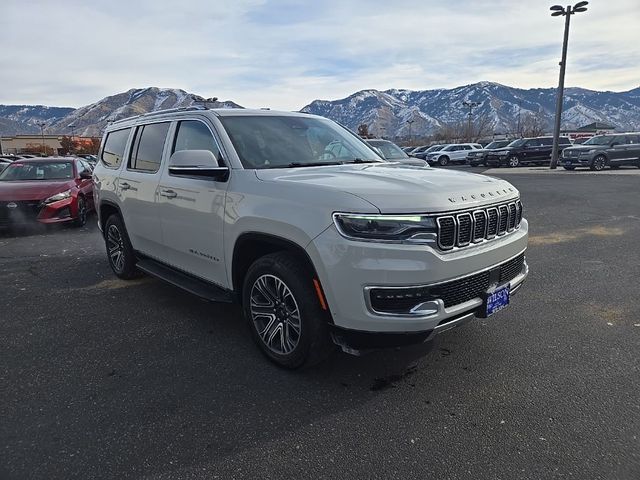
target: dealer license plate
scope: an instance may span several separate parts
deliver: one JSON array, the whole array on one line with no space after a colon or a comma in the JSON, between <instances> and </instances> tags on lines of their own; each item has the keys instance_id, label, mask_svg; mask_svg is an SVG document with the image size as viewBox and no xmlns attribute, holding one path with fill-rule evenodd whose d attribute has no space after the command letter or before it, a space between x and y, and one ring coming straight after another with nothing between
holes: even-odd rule
<instances>
[{"instance_id":1,"label":"dealer license plate","mask_svg":"<svg viewBox=\"0 0 640 480\"><path fill-rule=\"evenodd\" d=\"M499 311L503 309L509 305L510 295L510 285L506 285L496 289L494 292L488 294L486 304L486 316L488 317Z\"/></svg>"}]
</instances>

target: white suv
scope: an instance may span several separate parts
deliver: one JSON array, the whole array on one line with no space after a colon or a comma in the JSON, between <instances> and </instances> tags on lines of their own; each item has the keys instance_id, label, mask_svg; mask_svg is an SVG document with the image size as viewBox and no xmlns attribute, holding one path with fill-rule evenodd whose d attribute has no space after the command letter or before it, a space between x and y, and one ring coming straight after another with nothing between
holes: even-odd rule
<instances>
[{"instance_id":1,"label":"white suv","mask_svg":"<svg viewBox=\"0 0 640 480\"><path fill-rule=\"evenodd\" d=\"M426 160L430 163L436 163L441 166L445 166L451 163L465 163L468 154L472 151L482 149L481 144L471 143L463 143L459 144L449 144L442 149L428 154Z\"/></svg>"},{"instance_id":2,"label":"white suv","mask_svg":"<svg viewBox=\"0 0 640 480\"><path fill-rule=\"evenodd\" d=\"M354 133L325 118L299 113L189 108L144 115L113 123L106 130L95 172L95 202L111 268L119 278L129 279L144 271L212 301L240 302L255 341L270 359L290 369L317 362L330 351L332 342L353 353L379 347L403 345L425 341L476 316L485 317L505 307L528 273L525 257L528 227L517 190L506 181L489 177L384 161Z\"/></svg>"}]
</instances>

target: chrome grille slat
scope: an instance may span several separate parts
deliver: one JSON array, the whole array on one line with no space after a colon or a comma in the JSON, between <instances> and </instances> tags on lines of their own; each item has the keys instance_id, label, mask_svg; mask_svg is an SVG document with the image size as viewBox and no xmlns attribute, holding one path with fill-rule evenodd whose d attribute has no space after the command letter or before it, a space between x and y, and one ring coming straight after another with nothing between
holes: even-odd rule
<instances>
[{"instance_id":1,"label":"chrome grille slat","mask_svg":"<svg viewBox=\"0 0 640 480\"><path fill-rule=\"evenodd\" d=\"M443 250L448 250L458 247L465 247L473 243L478 243L504 235L518 229L523 217L523 208L520 200L514 201L486 208L440 216L435 219L438 229L438 247Z\"/></svg>"}]
</instances>

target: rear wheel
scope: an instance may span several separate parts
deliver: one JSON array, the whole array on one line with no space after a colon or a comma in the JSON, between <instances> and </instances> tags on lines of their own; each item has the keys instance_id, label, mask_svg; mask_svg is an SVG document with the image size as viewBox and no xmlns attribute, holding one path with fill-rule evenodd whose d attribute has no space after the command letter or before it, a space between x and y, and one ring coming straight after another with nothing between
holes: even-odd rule
<instances>
[{"instance_id":1,"label":"rear wheel","mask_svg":"<svg viewBox=\"0 0 640 480\"><path fill-rule=\"evenodd\" d=\"M315 364L323 360L331 351L331 343L327 326L329 315L322 307L314 286L313 273L288 252L279 252L261 257L249 268L243 284L243 309L253 337L255 341L266 356L275 363L285 368L294 369Z\"/></svg>"},{"instance_id":2,"label":"rear wheel","mask_svg":"<svg viewBox=\"0 0 640 480\"><path fill-rule=\"evenodd\" d=\"M514 156L509 157L508 162L508 166L512 168L517 167L521 164L520 163L519 159L516 155L512 155Z\"/></svg>"},{"instance_id":3,"label":"rear wheel","mask_svg":"<svg viewBox=\"0 0 640 480\"><path fill-rule=\"evenodd\" d=\"M449 157L445 155L442 156L438 158L438 163L440 166L444 166L448 165L449 161Z\"/></svg>"},{"instance_id":4,"label":"rear wheel","mask_svg":"<svg viewBox=\"0 0 640 480\"><path fill-rule=\"evenodd\" d=\"M603 171L606 166L607 160L606 162L606 157L603 155L599 155L594 158L594 159L591 165L590 164L590 169L596 171Z\"/></svg>"},{"instance_id":5,"label":"rear wheel","mask_svg":"<svg viewBox=\"0 0 640 480\"><path fill-rule=\"evenodd\" d=\"M109 263L113 271L119 278L126 279L132 279L140 276L141 272L136 267L137 260L132 246L120 215L114 214L107 219L104 229L105 242Z\"/></svg>"}]
</instances>

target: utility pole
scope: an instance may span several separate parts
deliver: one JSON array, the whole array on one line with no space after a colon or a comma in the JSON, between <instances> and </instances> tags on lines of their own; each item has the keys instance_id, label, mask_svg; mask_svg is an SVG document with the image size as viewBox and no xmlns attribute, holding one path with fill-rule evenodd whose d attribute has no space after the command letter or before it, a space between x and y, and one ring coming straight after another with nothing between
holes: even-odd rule
<instances>
[{"instance_id":1,"label":"utility pole","mask_svg":"<svg viewBox=\"0 0 640 480\"><path fill-rule=\"evenodd\" d=\"M41 130L42 150L42 156L45 156L46 152L45 147L44 132L44 128L46 125L46 123L41 121L37 123Z\"/></svg>"},{"instance_id":2,"label":"utility pole","mask_svg":"<svg viewBox=\"0 0 640 480\"><path fill-rule=\"evenodd\" d=\"M471 140L471 128L472 114L473 108L474 108L480 105L480 103L478 102L467 101L463 101L463 105L469 108L468 118L467 135L468 139Z\"/></svg>"},{"instance_id":3,"label":"utility pole","mask_svg":"<svg viewBox=\"0 0 640 480\"><path fill-rule=\"evenodd\" d=\"M552 16L565 16L565 22L561 62L560 63L560 70L558 87L554 128L553 141L552 157L550 165L550 169L556 169L558 161L560 128L561 126L561 117L563 106L564 80L565 80L566 61L570 22L571 15L577 13L586 11L587 1L582 1L573 6L569 5L565 8L559 5L551 6Z\"/></svg>"},{"instance_id":4,"label":"utility pole","mask_svg":"<svg viewBox=\"0 0 640 480\"><path fill-rule=\"evenodd\" d=\"M71 130L72 135L71 136L71 146L72 152L69 153L75 153L75 145L74 141L75 131L76 125L72 123L73 124L68 125L68 126Z\"/></svg>"},{"instance_id":5,"label":"utility pole","mask_svg":"<svg viewBox=\"0 0 640 480\"><path fill-rule=\"evenodd\" d=\"M412 134L411 130L412 128L412 124L416 121L414 120L407 120L407 122L406 122L409 126L409 143L411 146L412 142Z\"/></svg>"}]
</instances>

